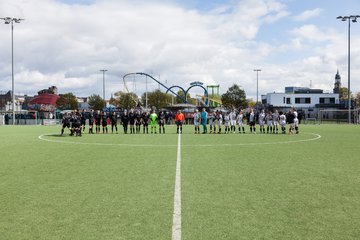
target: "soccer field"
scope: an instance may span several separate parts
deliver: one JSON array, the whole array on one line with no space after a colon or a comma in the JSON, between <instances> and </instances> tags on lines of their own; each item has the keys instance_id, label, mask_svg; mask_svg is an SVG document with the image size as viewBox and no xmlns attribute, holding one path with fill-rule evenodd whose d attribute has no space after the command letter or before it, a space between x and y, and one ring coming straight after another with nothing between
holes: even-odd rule
<instances>
[{"instance_id":1,"label":"soccer field","mask_svg":"<svg viewBox=\"0 0 360 240\"><path fill-rule=\"evenodd\" d=\"M188 240L253 239L360 239L360 162L359 151L360 127L352 125L301 125L299 135L253 134L193 134L193 126L184 126L184 133L179 137L174 126L166 126L167 134L97 134L91 135L85 134L81 137L59 136L60 126L0 126L0 239L122 239L171 240L173 232L174 192L179 191L182 205L175 206L181 215L176 215L176 221L181 221L180 230L174 233L177 239ZM175 188L176 175L181 183L181 188ZM181 164L181 171L175 167Z\"/></svg>"}]
</instances>

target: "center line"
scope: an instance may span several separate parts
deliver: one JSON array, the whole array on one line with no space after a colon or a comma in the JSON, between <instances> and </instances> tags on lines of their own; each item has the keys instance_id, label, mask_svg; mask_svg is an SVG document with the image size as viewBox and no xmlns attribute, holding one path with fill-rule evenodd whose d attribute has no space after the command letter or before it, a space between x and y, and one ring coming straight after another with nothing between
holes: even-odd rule
<instances>
[{"instance_id":1,"label":"center line","mask_svg":"<svg viewBox=\"0 0 360 240\"><path fill-rule=\"evenodd\" d=\"M173 217L172 236L172 240L181 240L181 134L178 134L178 145L177 152L176 173L175 181L174 200L174 208Z\"/></svg>"}]
</instances>

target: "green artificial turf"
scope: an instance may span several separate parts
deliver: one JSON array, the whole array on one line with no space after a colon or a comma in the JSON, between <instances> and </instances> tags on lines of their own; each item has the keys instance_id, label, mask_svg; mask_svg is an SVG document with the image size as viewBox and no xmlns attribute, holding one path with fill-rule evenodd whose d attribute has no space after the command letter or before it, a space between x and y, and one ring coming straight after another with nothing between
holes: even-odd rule
<instances>
[{"instance_id":1,"label":"green artificial turf","mask_svg":"<svg viewBox=\"0 0 360 240\"><path fill-rule=\"evenodd\" d=\"M360 138L360 127L345 125L300 125L300 135L252 134L193 134L193 126L185 126L181 139L182 223L182 240L214 239L360 239L360 160L358 147ZM117 134L85 134L81 137L59 136L60 126L1 126L0 131L0 239L171 239L174 189L178 139L175 126L167 126L166 134L133 135Z\"/></svg>"}]
</instances>

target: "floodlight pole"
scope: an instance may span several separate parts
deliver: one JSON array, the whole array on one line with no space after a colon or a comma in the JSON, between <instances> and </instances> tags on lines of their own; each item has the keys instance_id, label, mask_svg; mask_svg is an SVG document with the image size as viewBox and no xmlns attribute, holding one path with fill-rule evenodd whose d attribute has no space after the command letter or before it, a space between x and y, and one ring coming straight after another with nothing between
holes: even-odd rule
<instances>
[{"instance_id":1,"label":"floodlight pole","mask_svg":"<svg viewBox=\"0 0 360 240\"><path fill-rule=\"evenodd\" d=\"M11 62L12 70L12 111L13 119L12 124L15 125L15 93L14 74L14 47L13 34L13 30L14 28L13 23L19 23L25 19L6 17L4 18L0 18L1 19L5 21L5 24L11 24L11 58L12 64Z\"/></svg>"},{"instance_id":2,"label":"floodlight pole","mask_svg":"<svg viewBox=\"0 0 360 240\"><path fill-rule=\"evenodd\" d=\"M261 72L261 69L254 69L255 72L256 70L257 78L257 86L256 99L256 105L258 102L258 74L260 70Z\"/></svg>"},{"instance_id":3,"label":"floodlight pole","mask_svg":"<svg viewBox=\"0 0 360 240\"><path fill-rule=\"evenodd\" d=\"M351 101L350 80L350 41L350 31L351 21L355 23L356 21L357 23L357 18L360 18L360 15L352 15L348 16L340 16L336 18L339 19L342 21L348 21L348 121L350 125L351 123Z\"/></svg>"},{"instance_id":4,"label":"floodlight pole","mask_svg":"<svg viewBox=\"0 0 360 240\"><path fill-rule=\"evenodd\" d=\"M101 71L103 74L103 99L105 102L105 72L109 70L103 69L98 71Z\"/></svg>"}]
</instances>

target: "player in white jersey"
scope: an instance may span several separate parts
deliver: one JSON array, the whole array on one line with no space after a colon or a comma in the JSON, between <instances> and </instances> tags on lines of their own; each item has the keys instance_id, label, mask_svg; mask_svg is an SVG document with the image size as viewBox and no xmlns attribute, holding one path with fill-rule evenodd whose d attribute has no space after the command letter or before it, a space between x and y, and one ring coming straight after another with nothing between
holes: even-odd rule
<instances>
[{"instance_id":1,"label":"player in white jersey","mask_svg":"<svg viewBox=\"0 0 360 240\"><path fill-rule=\"evenodd\" d=\"M200 132L200 123L201 119L200 114L198 110L199 109L196 109L194 115L194 120L195 134L199 134Z\"/></svg>"},{"instance_id":2,"label":"player in white jersey","mask_svg":"<svg viewBox=\"0 0 360 240\"><path fill-rule=\"evenodd\" d=\"M267 132L268 133L272 133L273 129L273 116L271 111L269 111L266 116L265 119L266 117Z\"/></svg>"},{"instance_id":3,"label":"player in white jersey","mask_svg":"<svg viewBox=\"0 0 360 240\"><path fill-rule=\"evenodd\" d=\"M244 122L243 123L244 118L243 111L241 110L237 117L237 121L239 133L241 133L241 129L243 133L245 133Z\"/></svg>"},{"instance_id":4,"label":"player in white jersey","mask_svg":"<svg viewBox=\"0 0 360 240\"><path fill-rule=\"evenodd\" d=\"M298 134L299 132L298 126L299 126L298 114L296 108L293 108L294 119L294 123L295 133Z\"/></svg>"},{"instance_id":5,"label":"player in white jersey","mask_svg":"<svg viewBox=\"0 0 360 240\"><path fill-rule=\"evenodd\" d=\"M280 115L279 114L278 110L275 110L274 114L273 112L273 126L274 124L273 129L273 133L275 133L275 131L277 135L278 134L279 118Z\"/></svg>"},{"instance_id":6,"label":"player in white jersey","mask_svg":"<svg viewBox=\"0 0 360 240\"><path fill-rule=\"evenodd\" d=\"M282 134L286 134L286 115L282 112L280 112L279 122L281 127L282 133Z\"/></svg>"},{"instance_id":7,"label":"player in white jersey","mask_svg":"<svg viewBox=\"0 0 360 240\"><path fill-rule=\"evenodd\" d=\"M233 111L231 111L229 115L230 121L230 131L234 133L235 133L236 129L236 114L234 109Z\"/></svg>"},{"instance_id":8,"label":"player in white jersey","mask_svg":"<svg viewBox=\"0 0 360 240\"><path fill-rule=\"evenodd\" d=\"M266 115L263 109L259 115L259 121L260 129L260 133L265 133L265 129L264 124L265 126L265 119Z\"/></svg>"},{"instance_id":9,"label":"player in white jersey","mask_svg":"<svg viewBox=\"0 0 360 240\"><path fill-rule=\"evenodd\" d=\"M225 134L229 134L230 132L230 115L227 113L226 112L224 118Z\"/></svg>"},{"instance_id":10,"label":"player in white jersey","mask_svg":"<svg viewBox=\"0 0 360 240\"><path fill-rule=\"evenodd\" d=\"M210 128L210 133L213 133L213 128L215 128L215 114L210 108L209 112L208 117ZM214 132L215 134L215 131Z\"/></svg>"}]
</instances>

